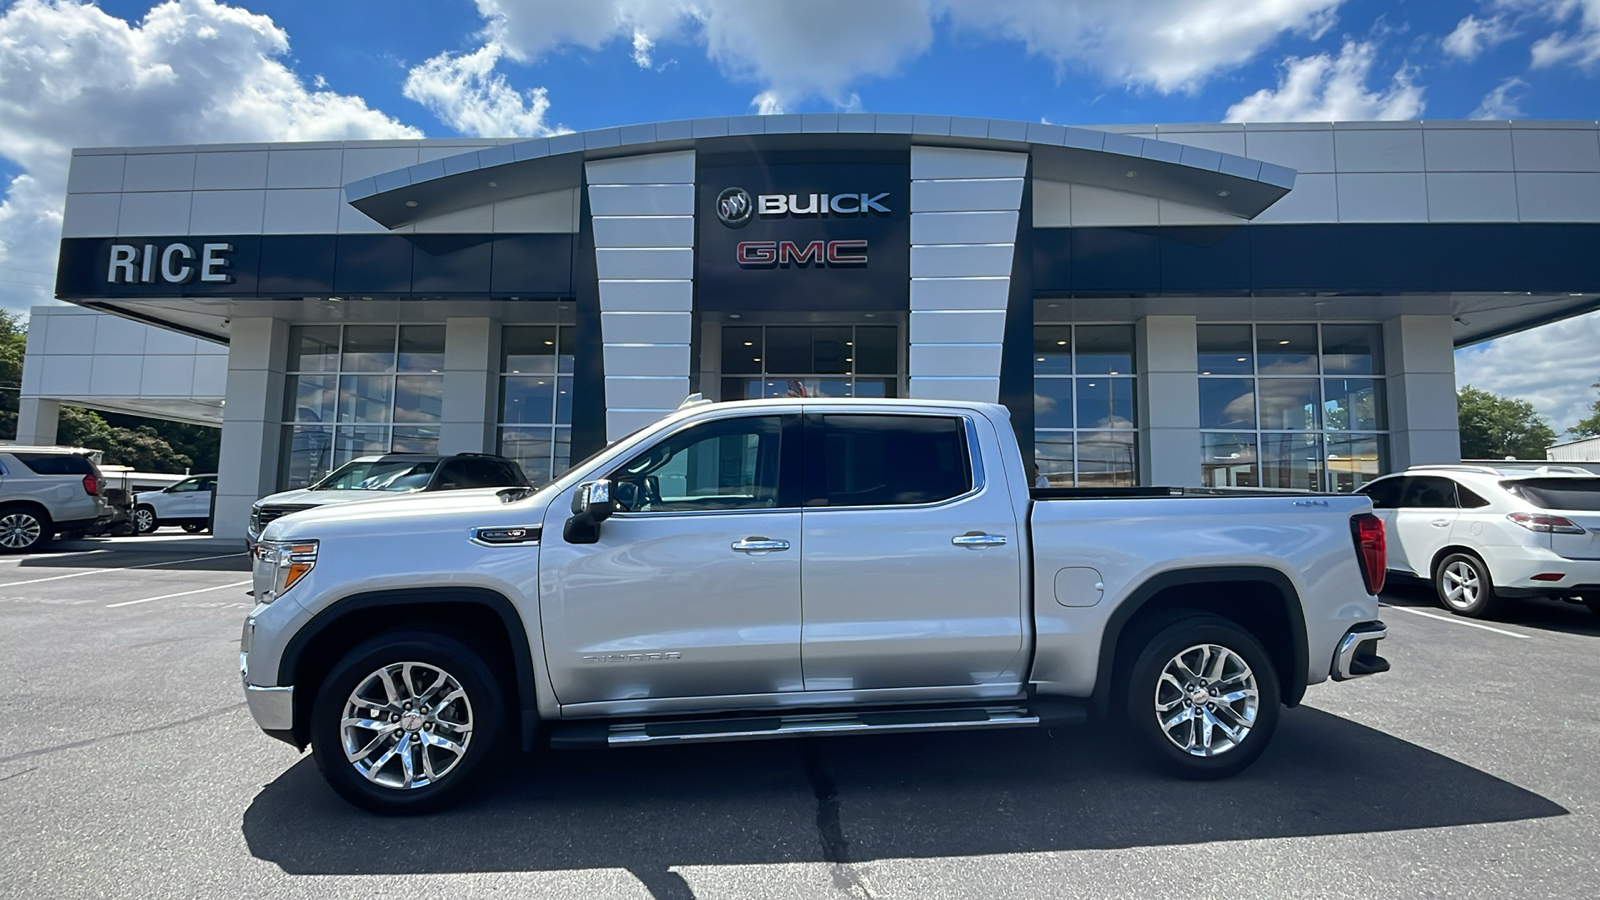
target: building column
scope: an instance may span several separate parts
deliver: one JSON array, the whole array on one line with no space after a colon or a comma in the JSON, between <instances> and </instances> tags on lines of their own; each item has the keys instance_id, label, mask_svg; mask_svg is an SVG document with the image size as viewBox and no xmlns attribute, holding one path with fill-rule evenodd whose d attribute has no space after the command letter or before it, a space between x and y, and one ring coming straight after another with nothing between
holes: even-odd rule
<instances>
[{"instance_id":1,"label":"building column","mask_svg":"<svg viewBox=\"0 0 1600 900\"><path fill-rule=\"evenodd\" d=\"M487 318L447 318L446 324L445 362L439 449L440 453L493 452L496 446L495 429L498 417L498 388L501 330L500 322Z\"/></svg>"},{"instance_id":2,"label":"building column","mask_svg":"<svg viewBox=\"0 0 1600 900\"><path fill-rule=\"evenodd\" d=\"M1007 305L1029 154L912 146L911 151L909 394L913 398L998 402Z\"/></svg>"},{"instance_id":3,"label":"building column","mask_svg":"<svg viewBox=\"0 0 1600 900\"><path fill-rule=\"evenodd\" d=\"M1397 472L1414 465L1460 462L1459 422L1457 413L1452 318L1447 315L1410 315L1393 318L1382 323L1390 434L1388 470Z\"/></svg>"},{"instance_id":4,"label":"building column","mask_svg":"<svg viewBox=\"0 0 1600 900\"><path fill-rule=\"evenodd\" d=\"M22 396L19 401L19 408L15 439L17 444L47 446L56 444L61 405L60 401L35 397Z\"/></svg>"},{"instance_id":5,"label":"building column","mask_svg":"<svg viewBox=\"0 0 1600 900\"><path fill-rule=\"evenodd\" d=\"M1201 486L1201 441L1199 417L1196 324L1195 316L1147 316L1136 321L1136 358L1140 453L1140 484L1167 486Z\"/></svg>"},{"instance_id":6,"label":"building column","mask_svg":"<svg viewBox=\"0 0 1600 900\"><path fill-rule=\"evenodd\" d=\"M245 539L251 505L259 498L276 491L286 378L289 326L285 321L267 318L235 318L231 321L226 394L219 458L219 467L213 533L218 538Z\"/></svg>"},{"instance_id":7,"label":"building column","mask_svg":"<svg viewBox=\"0 0 1600 900\"><path fill-rule=\"evenodd\" d=\"M674 411L689 394L694 268L695 152L686 151L586 162L585 169L598 275L605 382L606 438L612 442Z\"/></svg>"}]
</instances>

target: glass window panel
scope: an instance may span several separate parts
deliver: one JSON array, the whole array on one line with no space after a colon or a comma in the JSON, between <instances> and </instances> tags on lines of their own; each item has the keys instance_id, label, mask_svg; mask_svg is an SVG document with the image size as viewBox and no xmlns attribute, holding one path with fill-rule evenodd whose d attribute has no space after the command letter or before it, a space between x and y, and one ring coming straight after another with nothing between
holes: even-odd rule
<instances>
[{"instance_id":1,"label":"glass window panel","mask_svg":"<svg viewBox=\"0 0 1600 900\"><path fill-rule=\"evenodd\" d=\"M748 399L755 399L761 397L761 379L731 378L722 378L721 400L727 402Z\"/></svg>"},{"instance_id":2,"label":"glass window panel","mask_svg":"<svg viewBox=\"0 0 1600 900\"><path fill-rule=\"evenodd\" d=\"M502 329L502 371L511 374L533 374L554 373L557 361L557 344L559 337L559 328L552 326L507 326Z\"/></svg>"},{"instance_id":3,"label":"glass window panel","mask_svg":"<svg viewBox=\"0 0 1600 900\"><path fill-rule=\"evenodd\" d=\"M567 427L557 427L554 432L555 437L553 457L553 475L558 477L566 472L570 467L571 429Z\"/></svg>"},{"instance_id":4,"label":"glass window panel","mask_svg":"<svg viewBox=\"0 0 1600 900\"><path fill-rule=\"evenodd\" d=\"M1339 430L1371 431L1387 429L1383 398L1382 383L1369 378L1344 378L1340 379L1325 379L1324 421L1326 430Z\"/></svg>"},{"instance_id":5,"label":"glass window panel","mask_svg":"<svg viewBox=\"0 0 1600 900\"><path fill-rule=\"evenodd\" d=\"M403 453L434 454L438 452L440 431L439 427L397 426L392 429L392 439L391 448L392 452Z\"/></svg>"},{"instance_id":6,"label":"glass window panel","mask_svg":"<svg viewBox=\"0 0 1600 900\"><path fill-rule=\"evenodd\" d=\"M341 371L346 372L393 372L395 368L396 334L397 327L390 325L351 325L345 327Z\"/></svg>"},{"instance_id":7,"label":"glass window panel","mask_svg":"<svg viewBox=\"0 0 1600 900\"><path fill-rule=\"evenodd\" d=\"M725 374L733 375L742 374L759 374L762 370L761 358L763 353L762 329L758 327L723 327L722 332L722 369Z\"/></svg>"},{"instance_id":8,"label":"glass window panel","mask_svg":"<svg viewBox=\"0 0 1600 900\"><path fill-rule=\"evenodd\" d=\"M286 395L288 408L285 413L285 420L292 422L319 423L330 423L334 421L337 392L337 375L290 375Z\"/></svg>"},{"instance_id":9,"label":"glass window panel","mask_svg":"<svg viewBox=\"0 0 1600 900\"><path fill-rule=\"evenodd\" d=\"M859 326L854 329L854 371L859 374L892 375L898 373L898 328L891 326Z\"/></svg>"},{"instance_id":10,"label":"glass window panel","mask_svg":"<svg viewBox=\"0 0 1600 900\"><path fill-rule=\"evenodd\" d=\"M1200 424L1202 428L1256 428L1254 380L1242 378L1200 378L1199 382Z\"/></svg>"},{"instance_id":11,"label":"glass window panel","mask_svg":"<svg viewBox=\"0 0 1600 900\"><path fill-rule=\"evenodd\" d=\"M766 328L765 341L764 370L771 373L800 374L812 372L811 328L802 326L774 326Z\"/></svg>"},{"instance_id":12,"label":"glass window panel","mask_svg":"<svg viewBox=\"0 0 1600 900\"><path fill-rule=\"evenodd\" d=\"M1264 379L1257 381L1258 388L1261 428L1265 430L1314 430L1318 428L1320 400L1319 382L1315 379Z\"/></svg>"},{"instance_id":13,"label":"glass window panel","mask_svg":"<svg viewBox=\"0 0 1600 900\"><path fill-rule=\"evenodd\" d=\"M286 490L304 487L325 477L332 469L333 428L329 426L288 426L283 429L284 450L281 456L279 482Z\"/></svg>"},{"instance_id":14,"label":"glass window panel","mask_svg":"<svg viewBox=\"0 0 1600 900\"><path fill-rule=\"evenodd\" d=\"M1203 433L1202 438L1202 481L1208 487L1260 487L1260 481L1256 442L1258 437L1252 433Z\"/></svg>"},{"instance_id":15,"label":"glass window panel","mask_svg":"<svg viewBox=\"0 0 1600 900\"><path fill-rule=\"evenodd\" d=\"M1263 487L1305 490L1322 490L1321 468L1322 464L1321 438L1316 435L1280 435L1264 434L1262 438L1261 470Z\"/></svg>"},{"instance_id":16,"label":"glass window panel","mask_svg":"<svg viewBox=\"0 0 1600 900\"><path fill-rule=\"evenodd\" d=\"M1074 466L1074 438L1071 432L1037 432L1035 436L1035 472L1031 473L1036 487L1039 478L1043 477L1050 487L1067 487L1075 485Z\"/></svg>"},{"instance_id":17,"label":"glass window panel","mask_svg":"<svg viewBox=\"0 0 1600 900\"><path fill-rule=\"evenodd\" d=\"M1072 359L1071 326L1036 326L1034 332L1034 371L1036 375L1067 374L1072 373Z\"/></svg>"},{"instance_id":18,"label":"glass window panel","mask_svg":"<svg viewBox=\"0 0 1600 900\"><path fill-rule=\"evenodd\" d=\"M394 377L386 375L345 375L340 377L338 419L339 423L386 423L390 421Z\"/></svg>"},{"instance_id":19,"label":"glass window panel","mask_svg":"<svg viewBox=\"0 0 1600 900\"><path fill-rule=\"evenodd\" d=\"M1134 328L1130 325L1087 325L1076 327L1075 361L1077 374L1133 374Z\"/></svg>"},{"instance_id":20,"label":"glass window panel","mask_svg":"<svg viewBox=\"0 0 1600 900\"><path fill-rule=\"evenodd\" d=\"M1328 374L1344 374L1361 375L1382 373L1381 348L1381 326L1365 324L1347 325L1330 325L1322 326L1323 373Z\"/></svg>"},{"instance_id":21,"label":"glass window panel","mask_svg":"<svg viewBox=\"0 0 1600 900\"><path fill-rule=\"evenodd\" d=\"M1196 330L1199 369L1204 374L1253 374L1253 347L1250 325L1198 325Z\"/></svg>"},{"instance_id":22,"label":"glass window panel","mask_svg":"<svg viewBox=\"0 0 1600 900\"><path fill-rule=\"evenodd\" d=\"M575 369L575 329L571 326L562 326L558 333L558 373L571 374Z\"/></svg>"},{"instance_id":23,"label":"glass window panel","mask_svg":"<svg viewBox=\"0 0 1600 900\"><path fill-rule=\"evenodd\" d=\"M1326 436L1326 463L1330 484L1330 489L1341 493L1354 491L1374 480L1387 468L1384 450L1385 441L1383 436L1367 434L1343 434Z\"/></svg>"},{"instance_id":24,"label":"glass window panel","mask_svg":"<svg viewBox=\"0 0 1600 900\"><path fill-rule=\"evenodd\" d=\"M1056 377L1036 378L1034 385L1035 425L1038 428L1070 428L1074 425L1073 410L1073 379Z\"/></svg>"},{"instance_id":25,"label":"glass window panel","mask_svg":"<svg viewBox=\"0 0 1600 900\"><path fill-rule=\"evenodd\" d=\"M1138 479L1136 432L1082 431L1077 434L1077 481L1079 485L1092 487L1129 486L1136 484Z\"/></svg>"},{"instance_id":26,"label":"glass window panel","mask_svg":"<svg viewBox=\"0 0 1600 900\"><path fill-rule=\"evenodd\" d=\"M883 378L856 378L854 396L865 398L896 398L897 384L896 379Z\"/></svg>"},{"instance_id":27,"label":"glass window panel","mask_svg":"<svg viewBox=\"0 0 1600 900\"><path fill-rule=\"evenodd\" d=\"M340 325L325 326L296 326L291 328L289 368L290 372L336 372L338 367L340 340Z\"/></svg>"},{"instance_id":28,"label":"glass window panel","mask_svg":"<svg viewBox=\"0 0 1600 900\"><path fill-rule=\"evenodd\" d=\"M1259 366L1258 375L1316 374L1318 370L1317 349L1317 333L1315 325L1256 325L1256 341Z\"/></svg>"},{"instance_id":29,"label":"glass window panel","mask_svg":"<svg viewBox=\"0 0 1600 900\"><path fill-rule=\"evenodd\" d=\"M390 448L390 427L383 426L358 425L335 428L334 453L334 466L340 466L360 456L387 453Z\"/></svg>"},{"instance_id":30,"label":"glass window panel","mask_svg":"<svg viewBox=\"0 0 1600 900\"><path fill-rule=\"evenodd\" d=\"M1079 428L1136 428L1134 402L1134 378L1085 378L1079 377L1076 381L1077 409L1077 422Z\"/></svg>"},{"instance_id":31,"label":"glass window panel","mask_svg":"<svg viewBox=\"0 0 1600 900\"><path fill-rule=\"evenodd\" d=\"M678 433L650 447L612 473L613 497L621 510L650 511L772 508L777 503L781 416L752 416L702 423Z\"/></svg>"},{"instance_id":32,"label":"glass window panel","mask_svg":"<svg viewBox=\"0 0 1600 900\"><path fill-rule=\"evenodd\" d=\"M556 401L555 422L562 424L571 424L572 417L573 377L561 376L556 379L557 394Z\"/></svg>"},{"instance_id":33,"label":"glass window panel","mask_svg":"<svg viewBox=\"0 0 1600 900\"><path fill-rule=\"evenodd\" d=\"M531 484L538 486L548 482L552 476L553 431L550 427L528 428L509 427L501 429L499 454L515 461L520 465Z\"/></svg>"},{"instance_id":34,"label":"glass window panel","mask_svg":"<svg viewBox=\"0 0 1600 900\"><path fill-rule=\"evenodd\" d=\"M819 327L810 329L812 363L810 369L794 370L817 374L846 374L851 371L853 362L853 329L846 327L825 328ZM769 371L781 371L773 368L769 366Z\"/></svg>"},{"instance_id":35,"label":"glass window panel","mask_svg":"<svg viewBox=\"0 0 1600 900\"><path fill-rule=\"evenodd\" d=\"M821 427L806 429L807 482L805 488L807 504L832 507L898 505L937 502L957 496L972 488L972 473L966 450L965 429L962 419L949 417L870 415L823 415Z\"/></svg>"},{"instance_id":36,"label":"glass window panel","mask_svg":"<svg viewBox=\"0 0 1600 900\"><path fill-rule=\"evenodd\" d=\"M398 370L402 372L442 372L444 365L445 343L445 326L435 326L407 325L399 328L399 359Z\"/></svg>"},{"instance_id":37,"label":"glass window panel","mask_svg":"<svg viewBox=\"0 0 1600 900\"><path fill-rule=\"evenodd\" d=\"M401 375L396 377L394 413L394 422L399 423L428 423L439 422L442 418L442 401L443 375Z\"/></svg>"},{"instance_id":38,"label":"glass window panel","mask_svg":"<svg viewBox=\"0 0 1600 900\"><path fill-rule=\"evenodd\" d=\"M552 424L557 377L550 375L509 375L503 377L501 422L505 424Z\"/></svg>"}]
</instances>

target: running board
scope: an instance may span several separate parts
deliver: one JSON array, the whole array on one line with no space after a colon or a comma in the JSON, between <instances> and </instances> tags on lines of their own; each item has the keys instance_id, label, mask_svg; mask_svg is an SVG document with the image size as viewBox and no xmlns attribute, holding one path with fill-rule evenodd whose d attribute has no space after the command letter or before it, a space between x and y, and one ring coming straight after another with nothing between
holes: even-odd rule
<instances>
[{"instance_id":1,"label":"running board","mask_svg":"<svg viewBox=\"0 0 1600 900\"><path fill-rule=\"evenodd\" d=\"M1041 716L1018 704L989 706L850 712L801 713L754 717L735 717L689 720L610 722L573 722L557 724L551 738L551 747L560 749L605 746L611 747L669 743L695 743L863 733L880 734L911 732L1027 727L1041 725Z\"/></svg>"}]
</instances>

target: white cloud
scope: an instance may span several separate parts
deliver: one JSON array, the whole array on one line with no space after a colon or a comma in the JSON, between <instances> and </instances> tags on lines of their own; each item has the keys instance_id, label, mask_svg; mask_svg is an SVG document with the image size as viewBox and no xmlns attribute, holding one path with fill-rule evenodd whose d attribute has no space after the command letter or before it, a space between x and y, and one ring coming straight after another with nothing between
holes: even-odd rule
<instances>
[{"instance_id":1,"label":"white cloud","mask_svg":"<svg viewBox=\"0 0 1600 900\"><path fill-rule=\"evenodd\" d=\"M1291 57L1285 60L1277 89L1261 89L1230 107L1225 121L1318 121L1395 120L1416 118L1422 112L1424 88L1414 83L1412 70L1403 66L1395 72L1386 88L1375 91L1367 88L1375 61L1376 46L1370 42L1346 41L1337 58L1325 53L1307 57Z\"/></svg>"},{"instance_id":2,"label":"white cloud","mask_svg":"<svg viewBox=\"0 0 1600 900\"><path fill-rule=\"evenodd\" d=\"M1595 347L1600 346L1600 312L1552 323L1455 352L1457 385L1469 384L1496 393L1529 400L1560 434L1589 414L1590 404L1599 396L1590 385L1600 380L1600 362L1596 361Z\"/></svg>"},{"instance_id":3,"label":"white cloud","mask_svg":"<svg viewBox=\"0 0 1600 900\"><path fill-rule=\"evenodd\" d=\"M0 223L0 282L54 283L40 272L54 267L67 169L72 147L147 144L420 137L421 132L367 106L362 98L310 87L283 62L289 50L288 35L267 17L209 0L170 0L152 8L142 21L131 23L74 0L19 0L0 14L0 153L23 171L6 186ZM0 284L0 306L17 309L49 301L51 289Z\"/></svg>"},{"instance_id":4,"label":"white cloud","mask_svg":"<svg viewBox=\"0 0 1600 900\"><path fill-rule=\"evenodd\" d=\"M410 70L403 87L404 96L421 104L442 121L460 133L477 136L537 136L553 133L543 120L550 105L546 89L541 87L522 92L510 86L503 75L494 69L505 50L492 41L472 53L464 54L443 53Z\"/></svg>"},{"instance_id":5,"label":"white cloud","mask_svg":"<svg viewBox=\"0 0 1600 900\"><path fill-rule=\"evenodd\" d=\"M1443 39L1442 46L1446 53L1467 61L1473 61L1484 51L1502 43L1516 34L1503 15L1496 15L1482 20L1469 14L1460 21L1455 29Z\"/></svg>"},{"instance_id":6,"label":"white cloud","mask_svg":"<svg viewBox=\"0 0 1600 900\"><path fill-rule=\"evenodd\" d=\"M1522 117L1523 113L1518 104L1530 85L1520 78L1513 76L1505 79L1485 96L1478 107L1471 115L1472 119L1510 119Z\"/></svg>"},{"instance_id":7,"label":"white cloud","mask_svg":"<svg viewBox=\"0 0 1600 900\"><path fill-rule=\"evenodd\" d=\"M1589 69L1600 63L1600 0L1524 0L1552 21L1563 25L1562 29L1536 41L1531 47L1532 67L1537 68L1549 67L1561 63L1570 63ZM1570 19L1574 20L1570 29L1566 27Z\"/></svg>"},{"instance_id":8,"label":"white cloud","mask_svg":"<svg viewBox=\"0 0 1600 900\"><path fill-rule=\"evenodd\" d=\"M650 52L661 41L677 39L698 42L727 75L758 84L754 108L790 108L814 96L844 108L850 101L852 87L864 78L889 76L931 46L936 24L988 38L1016 42L1063 68L1084 68L1111 82L1168 92L1193 90L1212 75L1243 64L1284 33L1294 31L1315 36L1329 28L1341 0L1016 0L1004 4L986 0L810 0L802 3L767 0L591 0L580 4L559 0L476 0L488 41L500 45L511 59L526 63L569 46L599 49L618 39L631 42L636 63L647 67Z\"/></svg>"}]
</instances>

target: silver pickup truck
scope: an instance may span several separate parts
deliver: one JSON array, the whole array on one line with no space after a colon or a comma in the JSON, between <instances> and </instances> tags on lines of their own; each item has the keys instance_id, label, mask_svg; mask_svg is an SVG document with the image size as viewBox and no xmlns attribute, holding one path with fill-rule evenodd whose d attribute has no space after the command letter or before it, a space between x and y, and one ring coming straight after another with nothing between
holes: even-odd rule
<instances>
[{"instance_id":1,"label":"silver pickup truck","mask_svg":"<svg viewBox=\"0 0 1600 900\"><path fill-rule=\"evenodd\" d=\"M1150 488L1033 490L1005 408L985 403L792 399L693 405L605 449L544 488L466 491L307 510L272 522L255 551L254 606L245 624L239 665L250 712L266 733L312 751L327 782L349 802L379 812L421 812L449 799L499 741L572 747L1066 724L1097 716L1116 719L1154 764L1180 777L1217 778L1243 770L1265 749L1284 705L1295 706L1309 684L1386 671L1376 595L1385 571L1383 528L1364 495L1218 494Z\"/></svg>"}]
</instances>

